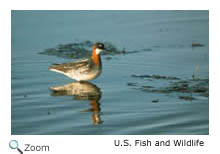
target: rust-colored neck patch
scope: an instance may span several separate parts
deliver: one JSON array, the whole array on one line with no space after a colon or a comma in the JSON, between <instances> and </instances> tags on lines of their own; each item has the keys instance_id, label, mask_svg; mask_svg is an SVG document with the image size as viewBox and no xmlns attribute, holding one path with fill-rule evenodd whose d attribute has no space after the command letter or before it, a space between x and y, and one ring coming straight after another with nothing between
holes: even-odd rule
<instances>
[{"instance_id":1,"label":"rust-colored neck patch","mask_svg":"<svg viewBox=\"0 0 220 154\"><path fill-rule=\"evenodd\" d=\"M94 46L92 50L92 58L93 62L97 65L100 65L100 56L96 54L96 46Z\"/></svg>"}]
</instances>

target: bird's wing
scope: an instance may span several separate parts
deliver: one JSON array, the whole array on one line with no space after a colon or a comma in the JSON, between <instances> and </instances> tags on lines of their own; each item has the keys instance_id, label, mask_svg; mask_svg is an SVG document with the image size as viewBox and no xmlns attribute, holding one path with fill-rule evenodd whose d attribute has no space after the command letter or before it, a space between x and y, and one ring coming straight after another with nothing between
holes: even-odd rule
<instances>
[{"instance_id":1,"label":"bird's wing","mask_svg":"<svg viewBox=\"0 0 220 154\"><path fill-rule=\"evenodd\" d=\"M49 67L49 70L57 70L62 72L66 72L65 73L73 70L78 71L88 71L88 69L90 65L90 60L88 59L84 59L86 60L83 60L75 62L68 63L58 64L53 65Z\"/></svg>"}]
</instances>

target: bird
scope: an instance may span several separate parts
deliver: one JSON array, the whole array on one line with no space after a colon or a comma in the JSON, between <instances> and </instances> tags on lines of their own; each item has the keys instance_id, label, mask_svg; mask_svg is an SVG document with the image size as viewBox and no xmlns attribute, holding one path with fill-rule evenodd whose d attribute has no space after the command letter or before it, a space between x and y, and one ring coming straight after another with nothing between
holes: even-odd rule
<instances>
[{"instance_id":1,"label":"bird","mask_svg":"<svg viewBox=\"0 0 220 154\"><path fill-rule=\"evenodd\" d=\"M79 61L69 63L57 64L53 64L53 65L49 67L49 70L63 74L72 79L79 81L87 81L92 80L96 78L101 74L102 70L102 64L101 60L100 53L105 50L104 45L103 43L98 42L94 44L93 43L92 51L92 55L88 59L84 59Z\"/></svg>"}]
</instances>

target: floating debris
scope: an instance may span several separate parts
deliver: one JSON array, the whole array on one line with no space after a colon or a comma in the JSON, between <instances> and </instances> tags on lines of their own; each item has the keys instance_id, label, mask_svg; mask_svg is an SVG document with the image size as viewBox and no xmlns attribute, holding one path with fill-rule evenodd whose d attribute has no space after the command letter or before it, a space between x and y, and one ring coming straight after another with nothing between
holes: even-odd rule
<instances>
[{"instance_id":1,"label":"floating debris","mask_svg":"<svg viewBox=\"0 0 220 154\"><path fill-rule=\"evenodd\" d=\"M105 59L107 60L111 60L113 58L111 57L106 57Z\"/></svg>"},{"instance_id":2,"label":"floating debris","mask_svg":"<svg viewBox=\"0 0 220 154\"><path fill-rule=\"evenodd\" d=\"M192 47L203 47L205 45L198 43L194 43L196 42L192 43Z\"/></svg>"},{"instance_id":3,"label":"floating debris","mask_svg":"<svg viewBox=\"0 0 220 154\"><path fill-rule=\"evenodd\" d=\"M53 48L49 48L42 52L38 52L40 53L38 54L51 55L59 57L71 59L73 58L77 59L82 58L86 58L90 56L91 56L91 50L93 43L92 41L88 40L84 41L65 44L60 44ZM103 52L103 55L110 55L123 54L127 54L139 52L140 51L129 51L125 50L125 48L122 50L119 49L114 45L110 42L103 42L105 46L105 52ZM106 60L110 60L112 58L109 58Z\"/></svg>"},{"instance_id":4,"label":"floating debris","mask_svg":"<svg viewBox=\"0 0 220 154\"><path fill-rule=\"evenodd\" d=\"M179 99L184 99L182 100L190 101L195 100L195 98L191 96L179 96Z\"/></svg>"},{"instance_id":5,"label":"floating debris","mask_svg":"<svg viewBox=\"0 0 220 154\"><path fill-rule=\"evenodd\" d=\"M180 78L171 76L167 76L155 75L134 75L133 73L132 77L142 78L146 78L159 79L172 80L180 80Z\"/></svg>"},{"instance_id":6,"label":"floating debris","mask_svg":"<svg viewBox=\"0 0 220 154\"><path fill-rule=\"evenodd\" d=\"M132 77L137 77L143 79L149 78L153 81L149 83L153 84L151 85L143 85L143 83L127 83L127 85L132 87L134 89L139 90L150 93L156 93L175 94L184 94L179 96L179 99L188 100L194 100L195 98L191 96L185 96L185 94L190 94L191 95L193 94L202 96L207 97L209 97L209 79L191 79L183 80L177 77L170 76L152 75L132 75ZM154 83L157 81L158 82L157 80L159 80L163 81L161 85L163 86L155 87L152 85L159 85Z\"/></svg>"},{"instance_id":7,"label":"floating debris","mask_svg":"<svg viewBox=\"0 0 220 154\"><path fill-rule=\"evenodd\" d=\"M152 86L141 86L144 88L155 88Z\"/></svg>"},{"instance_id":8,"label":"floating debris","mask_svg":"<svg viewBox=\"0 0 220 154\"><path fill-rule=\"evenodd\" d=\"M159 99L154 99L156 100L152 100L152 103L158 103L159 101Z\"/></svg>"},{"instance_id":9,"label":"floating debris","mask_svg":"<svg viewBox=\"0 0 220 154\"><path fill-rule=\"evenodd\" d=\"M137 86L137 83L127 83L128 86Z\"/></svg>"},{"instance_id":10,"label":"floating debris","mask_svg":"<svg viewBox=\"0 0 220 154\"><path fill-rule=\"evenodd\" d=\"M208 87L208 81L206 80L200 79L202 80L197 79L199 80L193 80L185 81L185 80L178 82L173 82L169 84L169 86L164 88L163 90L167 90L168 92L172 92L189 93L204 93L208 92L209 88ZM186 83L187 82L189 83Z\"/></svg>"}]
</instances>

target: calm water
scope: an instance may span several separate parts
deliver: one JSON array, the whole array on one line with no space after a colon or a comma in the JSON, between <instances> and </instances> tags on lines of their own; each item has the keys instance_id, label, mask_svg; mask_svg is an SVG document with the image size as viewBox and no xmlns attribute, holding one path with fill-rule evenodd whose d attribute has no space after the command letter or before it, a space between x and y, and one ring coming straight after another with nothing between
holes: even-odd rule
<instances>
[{"instance_id":1,"label":"calm water","mask_svg":"<svg viewBox=\"0 0 220 154\"><path fill-rule=\"evenodd\" d=\"M174 92L169 93L153 92L141 90L140 86L167 87L172 81L157 79L136 78L131 75L152 75L157 74L163 76L172 76L180 78L183 80L191 80L193 72L197 79L209 79L209 18L208 11L12 11L12 89L11 118L12 122L11 133L16 134L209 134L209 97L194 93L190 94L195 99L191 100L180 99L179 96L188 96L190 93ZM48 71L48 67L53 63L71 62L71 59L65 59L54 56L40 55L38 53L48 48L54 47L59 44L69 43L83 40L100 41L108 41L119 48L124 49L142 51L137 53L113 56L109 61L106 57L102 55L103 71L100 77L92 81L83 87L89 87L94 91L98 93L100 97L92 98L77 98L68 93L63 93L53 94L48 87L61 86L71 86L72 80L60 74ZM201 46L192 47L192 43L199 43ZM152 49L145 52L144 49ZM132 84L137 86L128 86Z\"/></svg>"}]
</instances>

